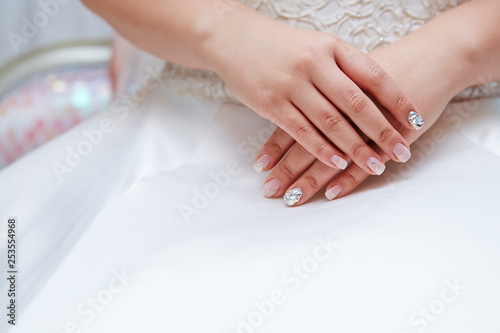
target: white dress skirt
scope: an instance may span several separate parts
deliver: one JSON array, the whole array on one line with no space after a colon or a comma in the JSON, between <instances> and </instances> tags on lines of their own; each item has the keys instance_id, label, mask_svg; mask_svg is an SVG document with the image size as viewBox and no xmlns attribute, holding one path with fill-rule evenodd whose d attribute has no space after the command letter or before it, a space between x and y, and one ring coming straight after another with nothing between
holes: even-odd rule
<instances>
[{"instance_id":1,"label":"white dress skirt","mask_svg":"<svg viewBox=\"0 0 500 333\"><path fill-rule=\"evenodd\" d=\"M368 332L500 332L500 215L499 211L500 159L500 100L451 104L437 123L412 146L413 159L404 165L390 163L384 176L370 178L351 195L329 203L321 192L304 206L289 208L281 199L264 199L260 191L266 176L253 171L254 156L275 128L247 108L219 100L203 100L156 85L154 77L158 61L141 54L130 73L146 86L114 104L110 110L85 122L38 149L0 172L2 270L6 273L7 218L17 219L17 325L8 325L8 317L2 313L1 332L93 332L239 333ZM0 294L5 301L10 285L2 278Z\"/></svg>"}]
</instances>

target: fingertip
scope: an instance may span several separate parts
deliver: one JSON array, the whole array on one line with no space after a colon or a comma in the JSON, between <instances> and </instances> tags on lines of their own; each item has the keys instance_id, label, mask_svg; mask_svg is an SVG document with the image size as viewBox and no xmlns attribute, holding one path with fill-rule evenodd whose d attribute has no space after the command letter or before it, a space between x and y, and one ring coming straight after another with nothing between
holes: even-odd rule
<instances>
[{"instance_id":1,"label":"fingertip","mask_svg":"<svg viewBox=\"0 0 500 333\"><path fill-rule=\"evenodd\" d=\"M263 190L263 195L268 198L271 198L275 196L281 188L281 184L278 180L274 179L271 179L271 180L265 183L262 192Z\"/></svg>"},{"instance_id":2,"label":"fingertip","mask_svg":"<svg viewBox=\"0 0 500 333\"><path fill-rule=\"evenodd\" d=\"M414 111L410 111L408 114L407 119L408 123L412 129L417 130L417 131L423 128L425 122L421 115L418 112Z\"/></svg>"},{"instance_id":3,"label":"fingertip","mask_svg":"<svg viewBox=\"0 0 500 333\"><path fill-rule=\"evenodd\" d=\"M334 155L331 159L331 162L338 168L342 170L344 170L347 168L348 164L348 162L343 158L338 155Z\"/></svg>"},{"instance_id":4,"label":"fingertip","mask_svg":"<svg viewBox=\"0 0 500 333\"><path fill-rule=\"evenodd\" d=\"M256 161L254 164L254 168L257 173L261 173L265 171L268 171L268 169L271 164L271 158L270 156L266 154L262 154Z\"/></svg>"},{"instance_id":5,"label":"fingertip","mask_svg":"<svg viewBox=\"0 0 500 333\"><path fill-rule=\"evenodd\" d=\"M393 150L393 154L396 156L397 160L395 161L404 163L408 161L411 157L411 153L410 149L404 144L402 143L398 143L394 146Z\"/></svg>"},{"instance_id":6,"label":"fingertip","mask_svg":"<svg viewBox=\"0 0 500 333\"><path fill-rule=\"evenodd\" d=\"M384 163L380 161L381 160L375 157L370 157L367 162L367 164L368 168L372 171L374 175L376 175L380 176L385 171L386 167Z\"/></svg>"},{"instance_id":7,"label":"fingertip","mask_svg":"<svg viewBox=\"0 0 500 333\"><path fill-rule=\"evenodd\" d=\"M283 198L286 204L290 207L295 206L301 199L303 195L303 193L302 189L297 187L290 190L285 194Z\"/></svg>"},{"instance_id":8,"label":"fingertip","mask_svg":"<svg viewBox=\"0 0 500 333\"><path fill-rule=\"evenodd\" d=\"M336 185L332 187L325 192L325 195L328 200L331 201L338 197L342 191L342 188L338 185Z\"/></svg>"}]
</instances>

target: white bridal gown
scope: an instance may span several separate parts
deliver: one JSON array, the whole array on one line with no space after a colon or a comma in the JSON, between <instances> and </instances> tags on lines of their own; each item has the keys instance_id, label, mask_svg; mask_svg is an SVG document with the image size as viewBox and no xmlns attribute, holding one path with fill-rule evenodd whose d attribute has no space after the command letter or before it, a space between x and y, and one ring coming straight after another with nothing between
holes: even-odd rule
<instances>
[{"instance_id":1,"label":"white bridal gown","mask_svg":"<svg viewBox=\"0 0 500 333\"><path fill-rule=\"evenodd\" d=\"M498 214L500 174L500 104L497 98L481 102L469 101L451 105L438 122L413 147L413 159L405 166L390 164L385 176L371 178L350 196L328 203L321 192L307 205L289 209L282 200L263 199L261 189L265 175L256 174L252 167L255 154L271 131L271 126L245 107L234 104L227 88L214 74L168 65L164 73L169 87L156 87L153 75L163 63L136 51L128 54L129 68L122 72L122 92L135 77L140 85L126 100L118 100L109 111L78 126L0 172L2 268L6 257L5 234L8 216L18 219L17 326L6 325L6 315L2 312L2 332L17 333L61 332L272 333L391 332L500 332L500 219ZM455 5L461 1L428 0L400 1L312 0L252 1L245 1L265 14L292 24L333 32L365 51L395 41ZM495 84L470 89L461 95L461 100L495 94ZM2 278L0 293L5 301L8 287Z\"/></svg>"}]
</instances>

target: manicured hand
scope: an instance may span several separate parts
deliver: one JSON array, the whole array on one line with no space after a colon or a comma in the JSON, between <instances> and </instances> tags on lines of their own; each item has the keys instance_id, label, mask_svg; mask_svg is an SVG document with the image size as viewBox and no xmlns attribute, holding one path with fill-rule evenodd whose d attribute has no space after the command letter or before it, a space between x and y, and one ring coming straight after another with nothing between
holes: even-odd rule
<instances>
[{"instance_id":1,"label":"manicured hand","mask_svg":"<svg viewBox=\"0 0 500 333\"><path fill-rule=\"evenodd\" d=\"M290 26L259 16L250 24L242 24L234 31L227 31L219 44L215 44L220 55L215 62L220 66L215 66L216 71L225 81L239 100L257 113L273 122L300 144L302 151L306 151L330 168L345 169L350 159L368 174L381 174L385 168L382 152L394 161L406 162L410 156L409 145L403 137L387 120L370 96L391 113L403 127L412 130L422 128L423 122L415 112L417 108L383 69L371 58L337 37L327 33L306 30ZM350 122L349 118L357 128L380 148L380 152L367 144ZM232 15L237 15L236 11L228 15L228 22Z\"/></svg>"}]
</instances>

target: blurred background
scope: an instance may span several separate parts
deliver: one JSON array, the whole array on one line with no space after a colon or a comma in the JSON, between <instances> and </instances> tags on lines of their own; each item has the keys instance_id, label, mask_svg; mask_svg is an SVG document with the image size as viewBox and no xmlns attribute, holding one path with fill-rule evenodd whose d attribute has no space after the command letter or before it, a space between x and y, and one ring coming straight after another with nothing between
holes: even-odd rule
<instances>
[{"instance_id":1,"label":"blurred background","mask_svg":"<svg viewBox=\"0 0 500 333\"><path fill-rule=\"evenodd\" d=\"M113 31L104 21L91 12L77 0L24 0L8 1L2 0L0 6L0 170L32 150L91 116L106 109L110 104L112 97L112 90L109 78L108 63L111 57L110 41L113 36Z\"/></svg>"}]
</instances>

